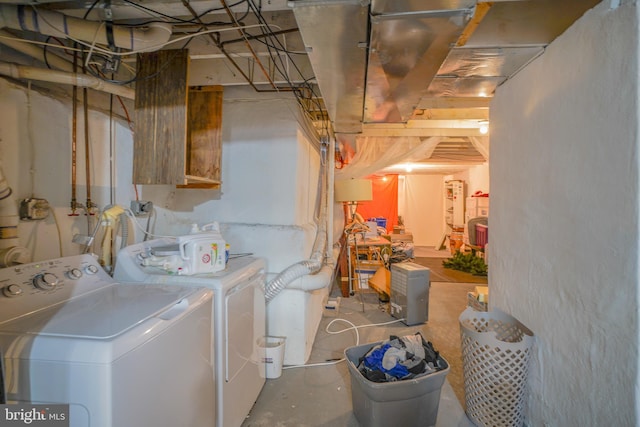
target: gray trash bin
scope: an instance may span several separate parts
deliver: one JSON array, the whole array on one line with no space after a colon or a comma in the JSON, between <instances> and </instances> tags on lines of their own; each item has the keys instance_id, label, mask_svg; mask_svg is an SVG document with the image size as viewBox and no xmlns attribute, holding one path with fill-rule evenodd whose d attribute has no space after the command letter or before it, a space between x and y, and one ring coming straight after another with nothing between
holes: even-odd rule
<instances>
[{"instance_id":1,"label":"gray trash bin","mask_svg":"<svg viewBox=\"0 0 640 427\"><path fill-rule=\"evenodd\" d=\"M351 384L353 411L360 425L364 427L387 427L391 426L420 427L435 426L439 405L441 388L450 369L448 363L442 358L446 365L445 369L414 379L401 380L393 382L378 383L369 380L362 375L358 369L360 359L374 347L383 342L375 342L345 349L345 354L351 379Z\"/></svg>"}]
</instances>

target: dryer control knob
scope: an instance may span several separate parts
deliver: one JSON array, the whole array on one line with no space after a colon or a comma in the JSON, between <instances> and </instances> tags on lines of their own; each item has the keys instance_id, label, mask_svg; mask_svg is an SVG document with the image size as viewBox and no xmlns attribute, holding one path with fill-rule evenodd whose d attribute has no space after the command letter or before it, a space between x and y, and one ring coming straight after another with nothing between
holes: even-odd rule
<instances>
[{"instance_id":1,"label":"dryer control knob","mask_svg":"<svg viewBox=\"0 0 640 427\"><path fill-rule=\"evenodd\" d=\"M72 279L76 280L81 278L83 275L82 271L80 269L76 268L73 268L67 272L67 276L71 279Z\"/></svg>"},{"instance_id":2,"label":"dryer control knob","mask_svg":"<svg viewBox=\"0 0 640 427\"><path fill-rule=\"evenodd\" d=\"M99 268L95 265L94 264L90 264L84 269L87 274L93 275L98 273L99 272Z\"/></svg>"},{"instance_id":3,"label":"dryer control knob","mask_svg":"<svg viewBox=\"0 0 640 427\"><path fill-rule=\"evenodd\" d=\"M12 285L5 286L2 290L3 294L7 297L16 297L20 296L23 292L22 288L19 285L15 284L10 284Z\"/></svg>"},{"instance_id":4,"label":"dryer control knob","mask_svg":"<svg viewBox=\"0 0 640 427\"><path fill-rule=\"evenodd\" d=\"M58 278L54 274L50 273L45 273L37 275L33 279L33 283L36 288L44 290L50 290L56 287L58 283Z\"/></svg>"}]
</instances>

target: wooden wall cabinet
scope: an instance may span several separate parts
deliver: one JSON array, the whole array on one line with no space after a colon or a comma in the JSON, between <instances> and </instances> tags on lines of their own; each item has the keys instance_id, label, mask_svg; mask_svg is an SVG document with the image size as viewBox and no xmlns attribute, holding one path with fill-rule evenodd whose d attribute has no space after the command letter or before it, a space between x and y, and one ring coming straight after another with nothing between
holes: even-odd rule
<instances>
[{"instance_id":1,"label":"wooden wall cabinet","mask_svg":"<svg viewBox=\"0 0 640 427\"><path fill-rule=\"evenodd\" d=\"M221 185L222 121L223 86L188 87L189 50L180 49L138 54L136 87L133 180L133 184L169 184L184 188L217 188Z\"/></svg>"}]
</instances>

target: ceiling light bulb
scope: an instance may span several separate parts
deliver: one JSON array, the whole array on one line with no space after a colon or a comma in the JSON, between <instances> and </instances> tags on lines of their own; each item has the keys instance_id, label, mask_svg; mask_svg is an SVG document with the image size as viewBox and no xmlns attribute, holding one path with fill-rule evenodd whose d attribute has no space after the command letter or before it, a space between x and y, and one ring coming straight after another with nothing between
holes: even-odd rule
<instances>
[{"instance_id":1,"label":"ceiling light bulb","mask_svg":"<svg viewBox=\"0 0 640 427\"><path fill-rule=\"evenodd\" d=\"M406 172L408 172L408 173L412 171L413 169L411 165L406 165L405 168Z\"/></svg>"},{"instance_id":2,"label":"ceiling light bulb","mask_svg":"<svg viewBox=\"0 0 640 427\"><path fill-rule=\"evenodd\" d=\"M479 129L480 133L484 135L488 133L489 127L488 123L486 122L481 122L480 125Z\"/></svg>"}]
</instances>

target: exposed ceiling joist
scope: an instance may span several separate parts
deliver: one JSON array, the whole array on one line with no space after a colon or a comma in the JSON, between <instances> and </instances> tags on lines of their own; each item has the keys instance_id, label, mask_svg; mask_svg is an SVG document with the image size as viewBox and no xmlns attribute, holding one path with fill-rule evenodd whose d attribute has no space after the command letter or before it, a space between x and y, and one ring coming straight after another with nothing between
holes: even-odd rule
<instances>
[{"instance_id":1,"label":"exposed ceiling joist","mask_svg":"<svg viewBox=\"0 0 640 427\"><path fill-rule=\"evenodd\" d=\"M116 0L111 2L39 0L0 0L0 4L33 5L36 13L47 10L97 24L102 32L110 20L114 26L144 28L158 21L171 27L171 44L165 48L188 47L191 60L190 85L250 85L257 91L295 90L308 113L324 126L329 119L336 134L371 137L421 137L439 136L451 138L481 137L480 124L488 120L491 98L498 87L543 53L546 46L600 0L270 0L265 2L218 0ZM41 67L68 68L72 58L68 51L54 45L38 52L27 42L45 42L44 32L26 31L24 26L4 26L0 15L0 33L0 55L3 59L17 52ZM135 83L135 58L122 51L120 72L114 79L130 88ZM89 54L86 58L99 65L109 53L109 46L100 46L104 55ZM449 155L454 147L449 145L445 154L443 143L439 153Z\"/></svg>"},{"instance_id":2,"label":"exposed ceiling joist","mask_svg":"<svg viewBox=\"0 0 640 427\"><path fill-rule=\"evenodd\" d=\"M368 129L367 125L365 125L362 132L356 135L366 137L420 137L443 136L473 136L480 137L485 136L478 129L468 128L422 128L384 128Z\"/></svg>"}]
</instances>

